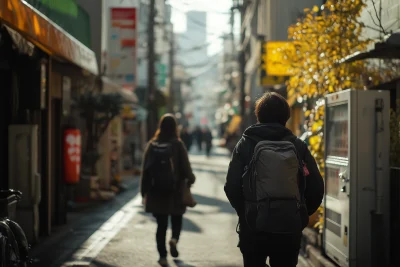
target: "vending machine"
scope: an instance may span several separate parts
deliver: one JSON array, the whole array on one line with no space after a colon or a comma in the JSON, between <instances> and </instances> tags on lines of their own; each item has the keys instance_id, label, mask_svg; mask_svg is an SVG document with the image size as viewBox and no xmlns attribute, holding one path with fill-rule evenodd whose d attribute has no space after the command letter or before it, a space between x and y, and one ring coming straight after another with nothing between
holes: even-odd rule
<instances>
[{"instance_id":1,"label":"vending machine","mask_svg":"<svg viewBox=\"0 0 400 267\"><path fill-rule=\"evenodd\" d=\"M387 91L347 90L327 95L325 99L325 165L324 234L323 245L325 254L340 266L359 267L366 267L385 266L382 261L387 261L389 257L389 180L389 155L390 135L389 131L390 107L390 97Z\"/></svg>"}]
</instances>

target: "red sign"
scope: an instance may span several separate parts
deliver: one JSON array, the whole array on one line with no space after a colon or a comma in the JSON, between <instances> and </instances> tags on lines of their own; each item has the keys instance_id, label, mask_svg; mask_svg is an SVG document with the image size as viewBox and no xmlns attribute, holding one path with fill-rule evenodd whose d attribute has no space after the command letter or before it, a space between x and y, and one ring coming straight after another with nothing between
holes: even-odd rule
<instances>
[{"instance_id":1,"label":"red sign","mask_svg":"<svg viewBox=\"0 0 400 267\"><path fill-rule=\"evenodd\" d=\"M68 184L75 184L79 182L80 175L81 161L81 132L77 129L67 129L64 133L64 181Z\"/></svg>"},{"instance_id":2,"label":"red sign","mask_svg":"<svg viewBox=\"0 0 400 267\"><path fill-rule=\"evenodd\" d=\"M136 8L112 8L111 11L111 19L114 20L120 20L127 21L131 22L127 24L125 23L123 23L119 25L121 28L129 28L136 29Z\"/></svg>"}]
</instances>

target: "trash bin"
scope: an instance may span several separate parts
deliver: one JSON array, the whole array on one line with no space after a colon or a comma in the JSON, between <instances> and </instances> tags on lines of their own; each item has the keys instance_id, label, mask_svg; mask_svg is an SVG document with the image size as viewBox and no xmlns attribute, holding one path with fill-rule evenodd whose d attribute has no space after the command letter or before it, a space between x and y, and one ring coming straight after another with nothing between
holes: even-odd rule
<instances>
[{"instance_id":1,"label":"trash bin","mask_svg":"<svg viewBox=\"0 0 400 267\"><path fill-rule=\"evenodd\" d=\"M18 201L16 196L15 195L11 195L6 198L0 198L0 218L4 218L6 217L10 219L15 221L16 217L16 213L17 203Z\"/></svg>"}]
</instances>

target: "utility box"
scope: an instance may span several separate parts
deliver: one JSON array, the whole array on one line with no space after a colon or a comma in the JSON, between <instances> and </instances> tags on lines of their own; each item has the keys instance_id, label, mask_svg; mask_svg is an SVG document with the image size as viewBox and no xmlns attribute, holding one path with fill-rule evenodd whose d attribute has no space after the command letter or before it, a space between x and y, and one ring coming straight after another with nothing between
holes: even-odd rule
<instances>
[{"instance_id":1,"label":"utility box","mask_svg":"<svg viewBox=\"0 0 400 267\"><path fill-rule=\"evenodd\" d=\"M324 205L325 209L323 246L325 254L340 266L363 267L385 266L389 261L390 205L390 188L389 157L390 135L389 125L390 113L390 99L389 92L357 90L347 90L327 95L325 101L325 193Z\"/></svg>"}]
</instances>

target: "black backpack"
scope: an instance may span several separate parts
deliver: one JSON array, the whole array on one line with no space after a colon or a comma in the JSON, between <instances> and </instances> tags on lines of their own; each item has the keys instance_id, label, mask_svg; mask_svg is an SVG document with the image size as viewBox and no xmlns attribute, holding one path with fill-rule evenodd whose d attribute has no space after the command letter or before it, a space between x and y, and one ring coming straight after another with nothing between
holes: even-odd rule
<instances>
[{"instance_id":1,"label":"black backpack","mask_svg":"<svg viewBox=\"0 0 400 267\"><path fill-rule=\"evenodd\" d=\"M306 185L303 160L304 156L302 149L304 145L300 139L276 141L263 140L257 137L251 136L245 136L256 142L251 161L246 167L243 177L243 193L245 200L245 217L248 227L253 231L274 234L299 234L308 225L308 216L304 197L304 193Z\"/></svg>"},{"instance_id":2,"label":"black backpack","mask_svg":"<svg viewBox=\"0 0 400 267\"><path fill-rule=\"evenodd\" d=\"M175 171L172 154L172 143L167 143L151 142L149 149L149 163L147 167L151 181L151 191L158 193L170 193L176 190L176 178Z\"/></svg>"}]
</instances>

